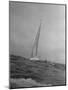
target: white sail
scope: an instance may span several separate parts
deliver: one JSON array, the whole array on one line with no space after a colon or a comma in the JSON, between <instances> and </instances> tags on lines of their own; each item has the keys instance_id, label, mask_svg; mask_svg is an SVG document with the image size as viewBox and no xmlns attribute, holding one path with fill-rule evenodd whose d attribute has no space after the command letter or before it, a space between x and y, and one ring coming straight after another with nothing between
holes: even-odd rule
<instances>
[{"instance_id":1,"label":"white sail","mask_svg":"<svg viewBox=\"0 0 68 90\"><path fill-rule=\"evenodd\" d=\"M30 60L39 60L38 56L37 58L38 51L38 47L40 34L41 27L41 23L40 21L40 25L37 33L35 39L34 44L32 50L31 56Z\"/></svg>"}]
</instances>

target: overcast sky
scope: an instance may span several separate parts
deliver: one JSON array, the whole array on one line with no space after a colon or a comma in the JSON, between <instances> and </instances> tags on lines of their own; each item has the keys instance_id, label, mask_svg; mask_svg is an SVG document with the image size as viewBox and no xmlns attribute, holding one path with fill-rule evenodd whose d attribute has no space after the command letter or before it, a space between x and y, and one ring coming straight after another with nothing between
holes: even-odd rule
<instances>
[{"instance_id":1,"label":"overcast sky","mask_svg":"<svg viewBox=\"0 0 68 90\"><path fill-rule=\"evenodd\" d=\"M9 23L10 39L10 54L13 54L23 56L29 58L31 54L33 43L35 41L33 41L35 37L39 27L40 21L41 18L42 20L41 32L40 34L38 50L38 56L43 59L47 59L51 61L62 63L65 63L65 6L61 5L62 6L58 5L43 4L29 3L24 3L14 2L10 2L9 7L9 21L10 19Z\"/></svg>"}]
</instances>

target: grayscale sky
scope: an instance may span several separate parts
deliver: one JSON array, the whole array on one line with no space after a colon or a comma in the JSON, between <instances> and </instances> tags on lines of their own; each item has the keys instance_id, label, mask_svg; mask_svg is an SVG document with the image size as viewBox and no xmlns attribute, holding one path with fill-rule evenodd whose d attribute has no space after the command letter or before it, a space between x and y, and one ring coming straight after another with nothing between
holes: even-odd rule
<instances>
[{"instance_id":1,"label":"grayscale sky","mask_svg":"<svg viewBox=\"0 0 68 90\"><path fill-rule=\"evenodd\" d=\"M38 56L43 59L47 59L51 61L62 63L65 63L65 6L61 5L62 6L58 5L44 4L28 3L11 2L10 1L9 8L9 21L10 19L9 23L10 39L9 44L10 42L10 54L13 54L23 56L28 58L30 57L33 44L34 41L33 41L35 37L39 27L40 21L41 18L42 20L41 32L40 34L38 50Z\"/></svg>"}]
</instances>

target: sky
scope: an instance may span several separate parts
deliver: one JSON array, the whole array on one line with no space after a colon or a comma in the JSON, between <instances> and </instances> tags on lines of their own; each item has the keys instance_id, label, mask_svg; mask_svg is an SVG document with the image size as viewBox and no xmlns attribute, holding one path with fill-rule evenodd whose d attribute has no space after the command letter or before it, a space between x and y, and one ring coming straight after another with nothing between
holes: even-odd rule
<instances>
[{"instance_id":1,"label":"sky","mask_svg":"<svg viewBox=\"0 0 68 90\"><path fill-rule=\"evenodd\" d=\"M33 3L29 3L25 2L27 3L21 2L23 3L17 2L10 2L9 5L9 40L10 54L19 55L25 57L30 58L31 54L34 41L34 39L36 36L36 34L39 28L40 20L42 20L41 30L40 35L38 47L38 57L42 59L43 60L47 59L48 60L53 62L64 63L65 63L65 7L64 5L60 5L44 4Z\"/></svg>"}]
</instances>

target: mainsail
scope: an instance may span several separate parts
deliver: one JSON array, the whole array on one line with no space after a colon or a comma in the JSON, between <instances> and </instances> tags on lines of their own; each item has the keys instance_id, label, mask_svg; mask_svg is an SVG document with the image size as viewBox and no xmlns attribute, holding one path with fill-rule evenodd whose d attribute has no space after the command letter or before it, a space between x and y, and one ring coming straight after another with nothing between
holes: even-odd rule
<instances>
[{"instance_id":1,"label":"mainsail","mask_svg":"<svg viewBox=\"0 0 68 90\"><path fill-rule=\"evenodd\" d=\"M30 57L31 60L36 59L40 59L38 58L37 58L38 48L39 40L41 27L41 23L40 21L40 25L37 33L35 39L34 44L32 49L31 58ZM35 52L34 53L34 51L35 51Z\"/></svg>"}]
</instances>

